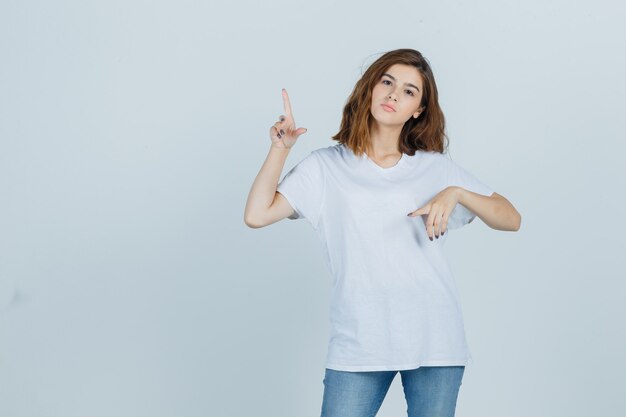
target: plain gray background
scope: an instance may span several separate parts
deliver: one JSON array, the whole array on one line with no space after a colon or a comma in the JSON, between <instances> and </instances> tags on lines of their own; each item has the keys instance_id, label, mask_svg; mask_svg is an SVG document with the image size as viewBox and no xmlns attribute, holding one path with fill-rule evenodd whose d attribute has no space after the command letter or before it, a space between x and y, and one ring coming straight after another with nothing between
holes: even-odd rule
<instances>
[{"instance_id":1,"label":"plain gray background","mask_svg":"<svg viewBox=\"0 0 626 417\"><path fill-rule=\"evenodd\" d=\"M319 416L327 341L330 281L314 231L305 221L286 219L261 230L245 227L243 214L248 192L270 148L269 128L283 111L281 87L290 95L297 125L308 129L289 156L283 174L313 149L333 145L345 101L366 66L387 50L407 47L419 50L430 60L438 86L454 160L510 200L523 216L520 232L496 232L479 220L450 233L446 251L460 291L473 364L467 368L457 403L457 416L579 416L620 414L626 365L624 257L624 138L625 57L624 6L617 2L526 1L436 2L268 2L127 1L1 1L0 11L0 416L78 416ZM407 415L398 373L378 415L384 417Z\"/></svg>"}]
</instances>

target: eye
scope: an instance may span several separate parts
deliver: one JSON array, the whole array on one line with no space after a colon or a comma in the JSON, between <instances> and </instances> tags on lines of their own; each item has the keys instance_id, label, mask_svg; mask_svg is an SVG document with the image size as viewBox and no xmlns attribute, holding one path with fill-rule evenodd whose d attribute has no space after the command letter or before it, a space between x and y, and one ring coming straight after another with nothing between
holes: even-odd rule
<instances>
[{"instance_id":1,"label":"eye","mask_svg":"<svg viewBox=\"0 0 626 417\"><path fill-rule=\"evenodd\" d=\"M389 82L391 85L391 81L385 79L382 81L384 85L385 82Z\"/></svg>"},{"instance_id":2,"label":"eye","mask_svg":"<svg viewBox=\"0 0 626 417\"><path fill-rule=\"evenodd\" d=\"M405 90L409 92L411 96L414 96L414 93L410 90Z\"/></svg>"}]
</instances>

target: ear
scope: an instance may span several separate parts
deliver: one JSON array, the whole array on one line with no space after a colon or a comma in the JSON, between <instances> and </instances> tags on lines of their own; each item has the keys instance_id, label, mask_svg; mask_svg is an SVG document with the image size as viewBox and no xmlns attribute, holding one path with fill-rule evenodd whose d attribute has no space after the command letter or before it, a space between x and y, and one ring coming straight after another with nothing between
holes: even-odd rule
<instances>
[{"instance_id":1,"label":"ear","mask_svg":"<svg viewBox=\"0 0 626 417\"><path fill-rule=\"evenodd\" d=\"M413 115L414 118L417 118L421 113L424 109L424 107L420 107Z\"/></svg>"}]
</instances>

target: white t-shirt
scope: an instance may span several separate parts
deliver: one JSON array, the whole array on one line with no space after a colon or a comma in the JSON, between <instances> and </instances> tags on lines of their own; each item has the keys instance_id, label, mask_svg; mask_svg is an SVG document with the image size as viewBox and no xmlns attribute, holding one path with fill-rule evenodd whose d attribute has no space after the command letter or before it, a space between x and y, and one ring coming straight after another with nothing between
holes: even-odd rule
<instances>
[{"instance_id":1,"label":"white t-shirt","mask_svg":"<svg viewBox=\"0 0 626 417\"><path fill-rule=\"evenodd\" d=\"M442 153L417 151L414 156L404 154L394 167L382 168L365 155L359 158L345 145L339 144L314 150L289 171L276 188L289 202L295 212L289 219L306 219L317 232L332 280L330 315L331 330L326 361L326 368L345 371L369 371L414 369L420 366L447 366L471 364L472 360L465 334L459 295L443 251L448 232L432 241L428 238L424 221L428 216L407 217L408 213L422 206L447 186L455 185L489 197L494 191ZM458 203L449 218L448 229L458 228L472 221L476 215Z\"/></svg>"}]
</instances>

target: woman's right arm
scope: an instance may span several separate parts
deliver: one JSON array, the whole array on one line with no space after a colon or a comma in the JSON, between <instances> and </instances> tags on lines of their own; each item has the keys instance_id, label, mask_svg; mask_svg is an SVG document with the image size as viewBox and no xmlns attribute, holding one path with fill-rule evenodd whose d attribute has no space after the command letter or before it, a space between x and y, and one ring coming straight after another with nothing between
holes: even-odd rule
<instances>
[{"instance_id":1,"label":"woman's right arm","mask_svg":"<svg viewBox=\"0 0 626 417\"><path fill-rule=\"evenodd\" d=\"M282 92L285 114L280 116L278 121L270 129L270 138L272 142L269 153L265 160L263 165L253 184L249 194L244 213L244 223L250 227L255 228L267 226L293 214L294 210L284 196L276 191L278 186L278 181L290 150L296 142L299 136L306 132L306 128L296 128L288 95L283 87Z\"/></svg>"},{"instance_id":2,"label":"woman's right arm","mask_svg":"<svg viewBox=\"0 0 626 417\"><path fill-rule=\"evenodd\" d=\"M281 194L276 191L279 179L291 148L280 148L276 147L272 144L268 154L251 188L245 208L244 219L245 224L252 228L260 228L276 222L293 214L294 210L286 199Z\"/></svg>"}]
</instances>

